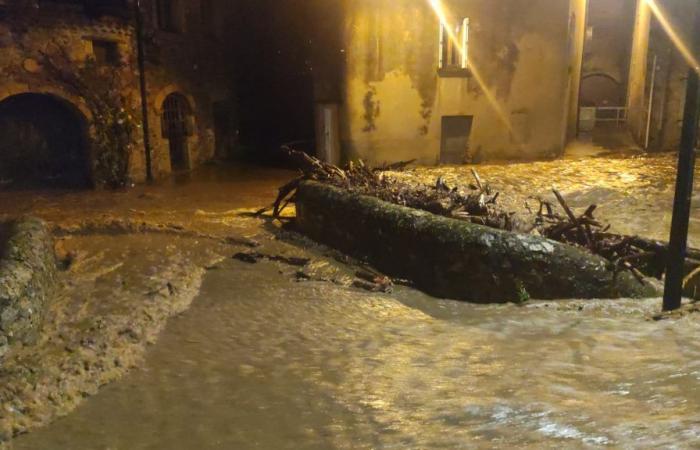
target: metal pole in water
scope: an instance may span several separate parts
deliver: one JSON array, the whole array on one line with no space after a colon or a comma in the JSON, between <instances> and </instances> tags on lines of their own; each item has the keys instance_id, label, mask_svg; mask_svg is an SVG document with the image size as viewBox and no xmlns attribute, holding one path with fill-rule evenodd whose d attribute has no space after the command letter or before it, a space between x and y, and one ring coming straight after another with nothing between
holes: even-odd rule
<instances>
[{"instance_id":1,"label":"metal pole in water","mask_svg":"<svg viewBox=\"0 0 700 450\"><path fill-rule=\"evenodd\" d=\"M695 150L698 134L698 123L700 116L700 87L698 75L700 67L691 67L689 71L681 139L673 214L666 274L663 307L664 311L676 310L681 306L684 272L684 265L687 249L687 242L696 155ZM697 55L700 48L700 11L696 11L696 17L694 29L696 35L694 48ZM700 2L695 3L700 7Z\"/></svg>"},{"instance_id":2,"label":"metal pole in water","mask_svg":"<svg viewBox=\"0 0 700 450\"><path fill-rule=\"evenodd\" d=\"M137 60L139 75L139 88L141 100L142 124L144 150L145 154L146 178L149 182L153 180L149 122L146 77L143 20L143 16L141 0L136 0L134 3L136 26Z\"/></svg>"}]
</instances>

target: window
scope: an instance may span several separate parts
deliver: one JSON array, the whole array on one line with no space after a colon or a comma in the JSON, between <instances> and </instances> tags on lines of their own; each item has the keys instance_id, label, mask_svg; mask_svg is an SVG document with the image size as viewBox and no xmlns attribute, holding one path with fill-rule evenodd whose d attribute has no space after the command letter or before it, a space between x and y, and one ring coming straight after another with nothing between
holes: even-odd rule
<instances>
[{"instance_id":1,"label":"window","mask_svg":"<svg viewBox=\"0 0 700 450\"><path fill-rule=\"evenodd\" d=\"M452 29L442 23L440 27L440 39L439 70L442 76L466 76L468 72L469 26L469 19L465 18Z\"/></svg>"},{"instance_id":2,"label":"window","mask_svg":"<svg viewBox=\"0 0 700 450\"><path fill-rule=\"evenodd\" d=\"M214 0L200 0L200 5L201 17L202 25L212 31L214 27L214 19L215 15L214 6Z\"/></svg>"},{"instance_id":3,"label":"window","mask_svg":"<svg viewBox=\"0 0 700 450\"><path fill-rule=\"evenodd\" d=\"M92 42L93 54L96 62L103 65L117 65L120 61L120 57L117 43L112 41L102 40L93 40Z\"/></svg>"},{"instance_id":4,"label":"window","mask_svg":"<svg viewBox=\"0 0 700 450\"><path fill-rule=\"evenodd\" d=\"M156 0L156 18L158 28L164 31L175 32L181 31L178 22L176 14L177 13L176 8L175 1L171 0Z\"/></svg>"}]
</instances>

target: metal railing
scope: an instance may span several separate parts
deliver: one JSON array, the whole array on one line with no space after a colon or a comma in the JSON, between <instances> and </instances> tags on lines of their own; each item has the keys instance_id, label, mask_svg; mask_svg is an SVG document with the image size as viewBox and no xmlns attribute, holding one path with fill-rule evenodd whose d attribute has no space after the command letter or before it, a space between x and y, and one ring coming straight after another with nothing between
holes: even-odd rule
<instances>
[{"instance_id":1,"label":"metal railing","mask_svg":"<svg viewBox=\"0 0 700 450\"><path fill-rule=\"evenodd\" d=\"M627 122L628 108L626 107L615 107L611 106L609 107L597 107L595 117L596 123L603 122L610 123L614 123L618 126L625 124Z\"/></svg>"}]
</instances>

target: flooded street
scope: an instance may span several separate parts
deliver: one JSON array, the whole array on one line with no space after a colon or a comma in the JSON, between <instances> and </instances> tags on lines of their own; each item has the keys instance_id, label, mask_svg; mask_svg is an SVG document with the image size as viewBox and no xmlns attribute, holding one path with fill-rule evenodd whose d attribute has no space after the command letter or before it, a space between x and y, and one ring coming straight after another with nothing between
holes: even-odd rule
<instances>
[{"instance_id":1,"label":"flooded street","mask_svg":"<svg viewBox=\"0 0 700 450\"><path fill-rule=\"evenodd\" d=\"M69 415L13 441L13 449L184 449L535 448L697 448L700 443L700 326L695 315L656 323L648 318L660 310L661 299L605 301L530 302L523 306L509 305L485 306L432 298L413 289L397 286L392 294L370 293L345 286L352 268L324 248L279 232L272 225L240 214L272 201L275 185L294 174L262 171L230 183L212 167L186 184L140 188L121 194L94 193L35 196L20 205L24 212L37 214L66 229L94 220L168 224L168 230L195 231L222 238L231 233L258 241L262 252L312 258L310 276L299 277L298 269L273 260L249 264L231 258L236 249L199 241L222 258L205 273L199 294L188 311L170 320L157 343L147 351L144 364L116 383L111 383ZM666 239L672 204L674 155L618 157L476 167L512 207L522 209L527 196L546 195L554 183L576 209L599 204L599 216L620 232ZM413 170L395 176L433 181L441 173L451 185L471 182L469 167ZM700 246L700 209L695 205L690 244ZM173 243L161 237L147 244L133 241L148 251ZM101 238L100 245L117 246L127 235ZM92 237L82 244L86 253L98 252ZM4 193L0 205L13 198Z\"/></svg>"}]
</instances>

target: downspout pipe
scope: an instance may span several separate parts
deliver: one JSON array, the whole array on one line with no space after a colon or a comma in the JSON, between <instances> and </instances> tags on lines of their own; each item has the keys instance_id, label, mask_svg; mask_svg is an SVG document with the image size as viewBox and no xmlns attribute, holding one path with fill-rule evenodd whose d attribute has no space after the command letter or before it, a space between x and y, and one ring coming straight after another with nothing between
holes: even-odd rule
<instances>
[{"instance_id":1,"label":"downspout pipe","mask_svg":"<svg viewBox=\"0 0 700 450\"><path fill-rule=\"evenodd\" d=\"M145 62L144 41L143 18L140 0L135 0L134 6L135 10L136 39L137 47L137 58L139 77L139 84L141 101L142 123L146 170L146 178L148 182L153 181L150 136L150 128L148 114L148 104Z\"/></svg>"}]
</instances>

